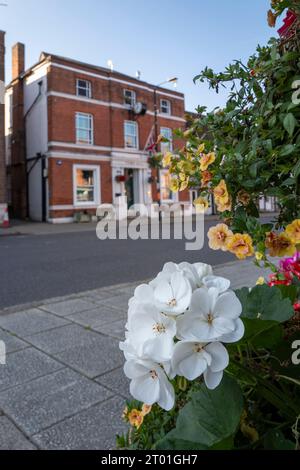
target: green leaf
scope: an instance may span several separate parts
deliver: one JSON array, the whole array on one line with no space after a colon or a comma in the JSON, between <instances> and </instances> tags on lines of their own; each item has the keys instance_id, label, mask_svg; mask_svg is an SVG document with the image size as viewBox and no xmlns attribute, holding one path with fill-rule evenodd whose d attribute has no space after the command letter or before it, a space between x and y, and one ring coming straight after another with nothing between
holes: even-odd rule
<instances>
[{"instance_id":1,"label":"green leaf","mask_svg":"<svg viewBox=\"0 0 300 470\"><path fill-rule=\"evenodd\" d=\"M276 286L272 287L265 285L259 285L254 287L251 291L246 294L245 289L237 290L236 293L242 304L243 311L242 316L243 318L267 320L273 320L280 323L288 320L293 316L294 312L291 301L287 298L283 299L280 291Z\"/></svg>"},{"instance_id":2,"label":"green leaf","mask_svg":"<svg viewBox=\"0 0 300 470\"><path fill-rule=\"evenodd\" d=\"M295 450L296 446L293 442L285 438L283 434L280 430L279 430L274 429L269 431L266 435L264 439L264 448L267 450Z\"/></svg>"},{"instance_id":3,"label":"green leaf","mask_svg":"<svg viewBox=\"0 0 300 470\"><path fill-rule=\"evenodd\" d=\"M176 431L172 430L165 436L155 444L155 449L160 450L206 450L209 448L206 446L204 446L198 443L193 442L184 440L185 439L178 439L176 436Z\"/></svg>"},{"instance_id":4,"label":"green leaf","mask_svg":"<svg viewBox=\"0 0 300 470\"><path fill-rule=\"evenodd\" d=\"M280 344L283 337L283 330L281 326L278 322L274 321L263 321L260 319L255 319L243 318L243 322L245 327L245 332L244 336L241 341L241 343L250 342L255 348L272 348Z\"/></svg>"},{"instance_id":5,"label":"green leaf","mask_svg":"<svg viewBox=\"0 0 300 470\"><path fill-rule=\"evenodd\" d=\"M290 137L293 136L297 121L292 113L288 113L285 117L283 121L283 126L290 136Z\"/></svg>"},{"instance_id":6,"label":"green leaf","mask_svg":"<svg viewBox=\"0 0 300 470\"><path fill-rule=\"evenodd\" d=\"M285 156L289 155L295 151L296 147L297 146L290 144L288 144L284 146L280 151L280 156Z\"/></svg>"},{"instance_id":7,"label":"green leaf","mask_svg":"<svg viewBox=\"0 0 300 470\"><path fill-rule=\"evenodd\" d=\"M171 433L171 438L177 440L193 442L209 448L235 435L239 425L240 419L243 409L243 399L241 390L236 381L229 376L225 375L220 385L214 390L209 390L203 382L199 390L191 394L191 401L185 405L179 413L177 420L176 427Z\"/></svg>"}]
</instances>

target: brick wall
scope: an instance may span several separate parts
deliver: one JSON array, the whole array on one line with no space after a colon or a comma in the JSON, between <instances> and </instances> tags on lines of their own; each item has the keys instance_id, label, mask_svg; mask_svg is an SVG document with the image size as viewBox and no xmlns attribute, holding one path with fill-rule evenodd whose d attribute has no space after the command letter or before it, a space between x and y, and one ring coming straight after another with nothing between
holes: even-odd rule
<instances>
[{"instance_id":1,"label":"brick wall","mask_svg":"<svg viewBox=\"0 0 300 470\"><path fill-rule=\"evenodd\" d=\"M4 96L0 96L0 204L6 203L6 176L5 153L5 145L4 122L4 99L3 101ZM0 82L4 83L5 79L4 67L5 65L4 61L5 57L5 33L2 31L0 31ZM3 85L2 83L0 91L4 91Z\"/></svg>"}]
</instances>

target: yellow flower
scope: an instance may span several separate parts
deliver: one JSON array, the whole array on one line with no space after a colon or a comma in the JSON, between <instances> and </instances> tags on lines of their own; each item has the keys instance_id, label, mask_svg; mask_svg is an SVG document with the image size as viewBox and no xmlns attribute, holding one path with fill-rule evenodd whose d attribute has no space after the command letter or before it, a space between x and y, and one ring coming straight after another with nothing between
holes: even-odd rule
<instances>
[{"instance_id":1,"label":"yellow flower","mask_svg":"<svg viewBox=\"0 0 300 470\"><path fill-rule=\"evenodd\" d=\"M289 236L293 243L298 244L300 244L300 219L297 219L287 226L285 231L288 236Z\"/></svg>"},{"instance_id":2,"label":"yellow flower","mask_svg":"<svg viewBox=\"0 0 300 470\"><path fill-rule=\"evenodd\" d=\"M261 276L257 279L256 284L257 285L261 285L265 284L265 280L263 276Z\"/></svg>"},{"instance_id":3,"label":"yellow flower","mask_svg":"<svg viewBox=\"0 0 300 470\"><path fill-rule=\"evenodd\" d=\"M138 409L133 409L128 415L128 420L131 426L133 426L139 429L143 422L144 416L141 411L137 410Z\"/></svg>"},{"instance_id":4,"label":"yellow flower","mask_svg":"<svg viewBox=\"0 0 300 470\"><path fill-rule=\"evenodd\" d=\"M227 249L232 253L236 255L238 259L245 259L245 258L253 255L254 253L254 249L252 243L252 238L247 234L240 234L238 233L228 237L226 245L227 245Z\"/></svg>"},{"instance_id":5,"label":"yellow flower","mask_svg":"<svg viewBox=\"0 0 300 470\"><path fill-rule=\"evenodd\" d=\"M166 152L166 154L164 156L162 161L163 167L167 167L171 164L172 154L170 152Z\"/></svg>"},{"instance_id":6,"label":"yellow flower","mask_svg":"<svg viewBox=\"0 0 300 470\"><path fill-rule=\"evenodd\" d=\"M230 196L228 196L228 201L226 203L222 203L217 200L215 200L217 206L217 210L220 212L230 211L232 207L232 201Z\"/></svg>"},{"instance_id":7,"label":"yellow flower","mask_svg":"<svg viewBox=\"0 0 300 470\"><path fill-rule=\"evenodd\" d=\"M217 208L219 212L223 212L227 210L231 211L232 202L231 198L228 192L225 180L221 180L219 184L215 187L213 191Z\"/></svg>"},{"instance_id":8,"label":"yellow flower","mask_svg":"<svg viewBox=\"0 0 300 470\"><path fill-rule=\"evenodd\" d=\"M179 180L176 178L172 178L170 182L170 183L169 187L172 192L178 192L179 190Z\"/></svg>"},{"instance_id":9,"label":"yellow flower","mask_svg":"<svg viewBox=\"0 0 300 470\"><path fill-rule=\"evenodd\" d=\"M213 152L206 154L201 157L200 163L200 167L201 171L203 171L207 170L208 167L214 162L216 157L214 152Z\"/></svg>"},{"instance_id":10,"label":"yellow flower","mask_svg":"<svg viewBox=\"0 0 300 470\"><path fill-rule=\"evenodd\" d=\"M186 179L186 174L184 172L180 172L182 173L179 173L179 177L180 181L185 181Z\"/></svg>"},{"instance_id":11,"label":"yellow flower","mask_svg":"<svg viewBox=\"0 0 300 470\"><path fill-rule=\"evenodd\" d=\"M145 416L150 413L152 409L152 405L143 404L142 409L142 411L141 411L143 415L144 416Z\"/></svg>"},{"instance_id":12,"label":"yellow flower","mask_svg":"<svg viewBox=\"0 0 300 470\"><path fill-rule=\"evenodd\" d=\"M183 191L188 187L189 181L189 177L185 177L187 178L183 181L182 180L179 187L179 191Z\"/></svg>"},{"instance_id":13,"label":"yellow flower","mask_svg":"<svg viewBox=\"0 0 300 470\"><path fill-rule=\"evenodd\" d=\"M227 251L227 248L226 243L229 237L233 235L233 232L230 230L226 224L222 223L210 228L207 234L209 241L209 247L214 250L218 250L220 249L223 251Z\"/></svg>"},{"instance_id":14,"label":"yellow flower","mask_svg":"<svg viewBox=\"0 0 300 470\"><path fill-rule=\"evenodd\" d=\"M126 406L123 411L122 415L122 419L125 420L129 419L128 418L128 407Z\"/></svg>"},{"instance_id":15,"label":"yellow flower","mask_svg":"<svg viewBox=\"0 0 300 470\"><path fill-rule=\"evenodd\" d=\"M205 144L203 143L201 144L200 144L196 152L196 155L199 155L204 152L205 148Z\"/></svg>"},{"instance_id":16,"label":"yellow flower","mask_svg":"<svg viewBox=\"0 0 300 470\"><path fill-rule=\"evenodd\" d=\"M265 245L269 250L270 256L274 257L293 256L296 250L295 244L292 241L288 234L284 232L277 234L273 232L268 232L266 238Z\"/></svg>"},{"instance_id":17,"label":"yellow flower","mask_svg":"<svg viewBox=\"0 0 300 470\"><path fill-rule=\"evenodd\" d=\"M228 203L229 198L229 194L227 188L226 183L224 179L222 179L218 185L214 188L214 196L216 200L220 204L224 204Z\"/></svg>"},{"instance_id":18,"label":"yellow flower","mask_svg":"<svg viewBox=\"0 0 300 470\"><path fill-rule=\"evenodd\" d=\"M261 261L262 260L264 255L262 254L264 253L256 252L255 253L255 257L257 261Z\"/></svg>"},{"instance_id":19,"label":"yellow flower","mask_svg":"<svg viewBox=\"0 0 300 470\"><path fill-rule=\"evenodd\" d=\"M197 197L199 198L195 199L193 203L195 207L196 211L196 212L200 213L204 213L208 208L209 207L209 203L207 199L203 197Z\"/></svg>"}]
</instances>

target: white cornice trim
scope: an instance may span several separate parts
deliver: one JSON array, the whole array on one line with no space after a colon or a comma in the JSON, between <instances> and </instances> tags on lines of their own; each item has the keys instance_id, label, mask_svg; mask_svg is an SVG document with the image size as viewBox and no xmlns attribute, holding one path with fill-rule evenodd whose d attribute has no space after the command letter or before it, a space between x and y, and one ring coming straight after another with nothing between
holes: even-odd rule
<instances>
[{"instance_id":1,"label":"white cornice trim","mask_svg":"<svg viewBox=\"0 0 300 470\"><path fill-rule=\"evenodd\" d=\"M95 73L82 70L83 69L67 66L54 62L50 62L51 66L67 70L86 75L91 77L98 78L105 80L112 81L124 84L124 85L128 85L141 89L148 91L152 93L154 92L154 89L146 86L144 85L137 84L137 83L119 79L112 77L107 77L99 73ZM170 97L175 99L184 101L184 97L161 91L162 90L157 90L157 94Z\"/></svg>"},{"instance_id":2,"label":"white cornice trim","mask_svg":"<svg viewBox=\"0 0 300 470\"><path fill-rule=\"evenodd\" d=\"M87 161L104 162L108 162L112 161L110 156L105 156L94 154L89 154L73 153L54 151L49 151L47 154L48 158L62 159L81 160Z\"/></svg>"},{"instance_id":3,"label":"white cornice trim","mask_svg":"<svg viewBox=\"0 0 300 470\"><path fill-rule=\"evenodd\" d=\"M109 147L92 145L88 145L72 143L63 142L55 141L50 141L48 144L49 147L55 147L70 148L74 150L79 149L92 151L95 150L110 152L119 152L129 154L133 154L148 155L148 153L146 152L135 149L122 148L114 147L113 148ZM101 155L98 156L101 157ZM60 151L55 151L58 152Z\"/></svg>"}]
</instances>

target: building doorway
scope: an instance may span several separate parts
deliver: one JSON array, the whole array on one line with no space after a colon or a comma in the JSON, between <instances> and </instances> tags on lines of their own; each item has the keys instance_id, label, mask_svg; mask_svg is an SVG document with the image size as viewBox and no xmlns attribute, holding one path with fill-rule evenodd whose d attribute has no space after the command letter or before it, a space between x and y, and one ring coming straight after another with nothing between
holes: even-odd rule
<instances>
[{"instance_id":1,"label":"building doorway","mask_svg":"<svg viewBox=\"0 0 300 470\"><path fill-rule=\"evenodd\" d=\"M133 205L135 201L134 192L134 170L129 168L128 170L127 167L124 171L125 181L125 195L127 198L127 205L128 209Z\"/></svg>"}]
</instances>

